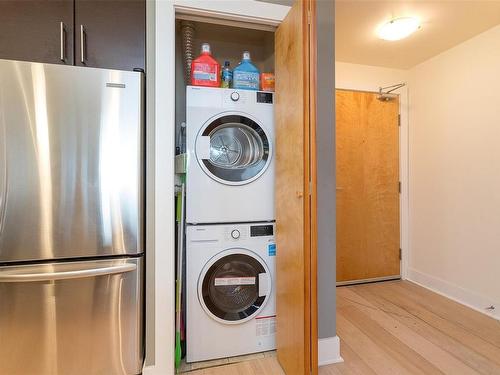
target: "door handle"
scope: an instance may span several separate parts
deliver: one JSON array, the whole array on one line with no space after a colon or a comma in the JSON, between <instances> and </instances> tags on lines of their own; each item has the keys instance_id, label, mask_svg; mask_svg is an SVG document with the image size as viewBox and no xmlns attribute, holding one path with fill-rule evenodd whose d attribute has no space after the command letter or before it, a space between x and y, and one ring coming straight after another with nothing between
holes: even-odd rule
<instances>
[{"instance_id":1,"label":"door handle","mask_svg":"<svg viewBox=\"0 0 500 375\"><path fill-rule=\"evenodd\" d=\"M259 287L258 285L259 293L259 297L268 295L270 291L270 284L269 275L266 273L261 273L258 275Z\"/></svg>"},{"instance_id":2,"label":"door handle","mask_svg":"<svg viewBox=\"0 0 500 375\"><path fill-rule=\"evenodd\" d=\"M0 283L15 282L25 282L48 281L70 279L75 279L93 277L106 275L110 275L129 272L133 271L137 268L136 264L128 263L127 264L80 270L75 270L55 272L45 272L23 273L10 273L8 270L0 271Z\"/></svg>"},{"instance_id":3,"label":"door handle","mask_svg":"<svg viewBox=\"0 0 500 375\"><path fill-rule=\"evenodd\" d=\"M210 141L210 136L199 136L196 143L196 152L198 159L202 160L206 160L210 159L211 146Z\"/></svg>"},{"instance_id":4,"label":"door handle","mask_svg":"<svg viewBox=\"0 0 500 375\"><path fill-rule=\"evenodd\" d=\"M85 29L83 25L80 25L80 60L82 64L85 64L86 56L86 36Z\"/></svg>"},{"instance_id":5,"label":"door handle","mask_svg":"<svg viewBox=\"0 0 500 375\"><path fill-rule=\"evenodd\" d=\"M60 60L64 62L65 62L66 52L66 35L65 26L63 22L60 22Z\"/></svg>"}]
</instances>

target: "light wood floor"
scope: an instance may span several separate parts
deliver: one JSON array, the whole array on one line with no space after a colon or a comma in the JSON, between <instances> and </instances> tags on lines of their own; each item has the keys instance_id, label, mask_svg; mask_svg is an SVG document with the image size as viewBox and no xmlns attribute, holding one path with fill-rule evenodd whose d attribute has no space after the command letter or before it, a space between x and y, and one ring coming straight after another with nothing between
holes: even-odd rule
<instances>
[{"instance_id":1,"label":"light wood floor","mask_svg":"<svg viewBox=\"0 0 500 375\"><path fill-rule=\"evenodd\" d=\"M270 351L240 356L212 360L192 363L187 363L183 360L180 367L179 372L181 374L190 375L194 373L197 374L212 374L214 369L213 368L225 366L242 362L250 362L261 363L260 361L255 361L262 359L272 357L272 359L270 360L265 359L262 363L266 363L277 362L275 358L277 354L275 350ZM206 368L208 372L195 372L195 370L201 370Z\"/></svg>"},{"instance_id":2,"label":"light wood floor","mask_svg":"<svg viewBox=\"0 0 500 375\"><path fill-rule=\"evenodd\" d=\"M265 357L237 363L215 367L197 370L185 373L191 375L285 375L280 366L276 358L277 357Z\"/></svg>"},{"instance_id":3,"label":"light wood floor","mask_svg":"<svg viewBox=\"0 0 500 375\"><path fill-rule=\"evenodd\" d=\"M441 374L459 375L478 374L500 375L500 322L411 283L404 281L397 281L337 288L337 330L341 340L341 354L344 359L344 363L320 367L320 375L393 375L420 374L424 375ZM191 372L190 375L284 375L275 357L267 357L239 363Z\"/></svg>"}]
</instances>

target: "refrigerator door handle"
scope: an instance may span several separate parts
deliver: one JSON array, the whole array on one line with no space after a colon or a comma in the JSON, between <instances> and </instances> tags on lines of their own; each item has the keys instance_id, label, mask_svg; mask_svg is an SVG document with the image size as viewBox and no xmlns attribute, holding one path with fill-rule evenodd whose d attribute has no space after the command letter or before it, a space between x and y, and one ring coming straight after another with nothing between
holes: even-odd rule
<instances>
[{"instance_id":1,"label":"refrigerator door handle","mask_svg":"<svg viewBox=\"0 0 500 375\"><path fill-rule=\"evenodd\" d=\"M13 273L6 270L0 271L0 283L15 282L26 282L47 281L69 279L78 279L83 278L117 274L129 272L136 270L137 265L132 263L127 263L118 265L79 270L72 270L56 272L51 272Z\"/></svg>"}]
</instances>

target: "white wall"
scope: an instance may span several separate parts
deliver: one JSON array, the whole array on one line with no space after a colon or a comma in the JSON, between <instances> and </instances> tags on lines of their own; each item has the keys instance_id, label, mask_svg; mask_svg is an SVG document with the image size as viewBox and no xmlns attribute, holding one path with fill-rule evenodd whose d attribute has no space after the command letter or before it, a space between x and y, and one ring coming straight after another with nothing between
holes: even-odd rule
<instances>
[{"instance_id":1,"label":"white wall","mask_svg":"<svg viewBox=\"0 0 500 375\"><path fill-rule=\"evenodd\" d=\"M376 92L379 88L409 81L409 71L372 66L339 62L335 62L335 85L337 89L345 89ZM400 140L400 179L402 183L402 191L400 203L401 215L401 236L402 260L402 275L405 279L406 274L409 249L408 238L408 129L408 102L409 84L407 86L396 91L400 96L400 109L401 117Z\"/></svg>"},{"instance_id":2,"label":"white wall","mask_svg":"<svg viewBox=\"0 0 500 375\"><path fill-rule=\"evenodd\" d=\"M341 62L337 61L335 64L335 84L336 88L348 89L364 91L378 91L380 86L387 86L408 81L408 71L404 70L387 68L375 66L363 65ZM397 93L402 94L405 90L401 91L397 91Z\"/></svg>"},{"instance_id":3,"label":"white wall","mask_svg":"<svg viewBox=\"0 0 500 375\"><path fill-rule=\"evenodd\" d=\"M410 236L411 252L409 278L425 285L482 311L489 305L496 305L496 317L500 317L500 178L500 25L411 69L410 128Z\"/></svg>"},{"instance_id":4,"label":"white wall","mask_svg":"<svg viewBox=\"0 0 500 375\"><path fill-rule=\"evenodd\" d=\"M155 359L155 283L156 279L154 270L155 266L155 259L154 254L155 246L155 230L154 226L155 218L155 108L155 76L154 72L155 68L155 2L148 1L146 4L146 49L147 53L146 60L146 138L146 255L146 295L145 299L146 305L146 320L145 333L146 349L145 362L146 366L154 363Z\"/></svg>"},{"instance_id":5,"label":"white wall","mask_svg":"<svg viewBox=\"0 0 500 375\"><path fill-rule=\"evenodd\" d=\"M148 138L148 183L154 185L154 212L147 212L147 228L148 238L147 251L146 302L147 316L146 357L144 374L153 375L174 375L174 315L175 307L174 289L175 281L173 276L175 268L174 237L174 120L175 111L174 91L170 86L174 81L175 14L173 4L165 0L157 0L152 3L148 2L147 84L147 121L150 132L154 127L154 139ZM148 208L150 208L151 196L148 196ZM148 195L151 191L151 185L148 185Z\"/></svg>"}]
</instances>

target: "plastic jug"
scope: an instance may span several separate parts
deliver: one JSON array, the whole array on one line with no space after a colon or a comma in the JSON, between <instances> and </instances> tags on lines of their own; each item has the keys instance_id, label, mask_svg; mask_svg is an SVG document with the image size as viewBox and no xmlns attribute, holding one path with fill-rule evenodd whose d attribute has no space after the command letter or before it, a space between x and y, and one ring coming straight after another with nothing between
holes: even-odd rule
<instances>
[{"instance_id":1,"label":"plastic jug","mask_svg":"<svg viewBox=\"0 0 500 375\"><path fill-rule=\"evenodd\" d=\"M260 72L258 68L251 62L250 52L246 51L243 54L243 58L239 65L234 69L233 74L233 88L240 89L259 90L260 84Z\"/></svg>"},{"instance_id":2,"label":"plastic jug","mask_svg":"<svg viewBox=\"0 0 500 375\"><path fill-rule=\"evenodd\" d=\"M230 67L230 63L229 61L225 61L224 66L222 69L221 78L221 87L224 88L231 88L232 86L233 76L233 72L231 68Z\"/></svg>"},{"instance_id":3,"label":"plastic jug","mask_svg":"<svg viewBox=\"0 0 500 375\"><path fill-rule=\"evenodd\" d=\"M220 87L221 79L221 68L219 63L212 57L211 52L210 45L207 43L203 43L201 49L201 55L192 62L191 69L191 85L197 86Z\"/></svg>"}]
</instances>

